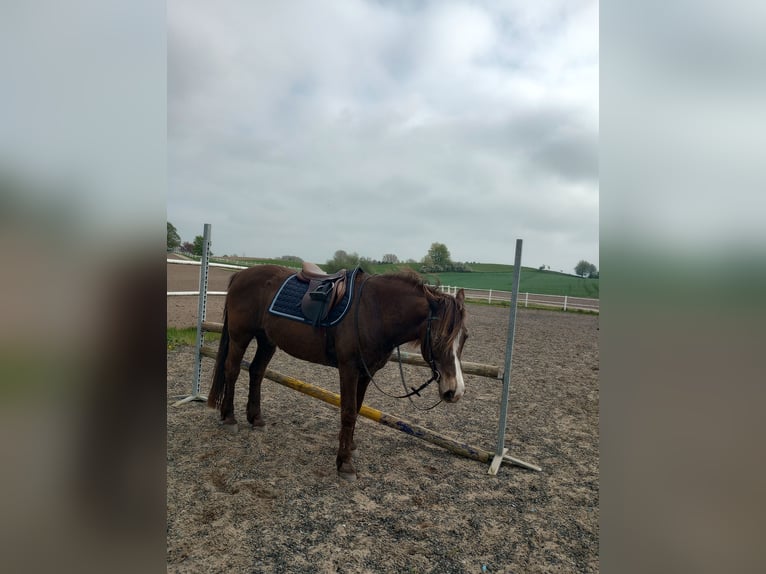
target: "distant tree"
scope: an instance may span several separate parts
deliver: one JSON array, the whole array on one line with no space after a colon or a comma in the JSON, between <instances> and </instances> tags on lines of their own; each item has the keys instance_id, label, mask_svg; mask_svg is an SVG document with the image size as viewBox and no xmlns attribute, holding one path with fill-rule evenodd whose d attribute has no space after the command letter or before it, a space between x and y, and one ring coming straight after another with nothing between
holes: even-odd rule
<instances>
[{"instance_id":1,"label":"distant tree","mask_svg":"<svg viewBox=\"0 0 766 574\"><path fill-rule=\"evenodd\" d=\"M192 253L197 256L202 256L203 253L204 237L200 235L195 236L192 248ZM209 245L209 251L208 255L212 255L212 250Z\"/></svg>"},{"instance_id":2,"label":"distant tree","mask_svg":"<svg viewBox=\"0 0 766 574\"><path fill-rule=\"evenodd\" d=\"M574 269L576 274L582 277L592 277L598 273L597 269L595 265L584 260L580 260Z\"/></svg>"},{"instance_id":3,"label":"distant tree","mask_svg":"<svg viewBox=\"0 0 766 574\"><path fill-rule=\"evenodd\" d=\"M420 271L426 273L436 273L448 271L461 272L469 272L473 270L465 263L452 261L450 253L446 245L441 243L434 242L428 252L421 262Z\"/></svg>"},{"instance_id":4,"label":"distant tree","mask_svg":"<svg viewBox=\"0 0 766 574\"><path fill-rule=\"evenodd\" d=\"M333 258L329 260L325 263L325 271L328 273L333 273L342 269L353 269L360 263L360 257L356 252L349 254L343 250L337 250L334 254Z\"/></svg>"},{"instance_id":5,"label":"distant tree","mask_svg":"<svg viewBox=\"0 0 766 574\"><path fill-rule=\"evenodd\" d=\"M398 257L394 254L385 254L382 259L382 263L391 264L395 264L399 262Z\"/></svg>"},{"instance_id":6,"label":"distant tree","mask_svg":"<svg viewBox=\"0 0 766 574\"><path fill-rule=\"evenodd\" d=\"M191 254L193 253L194 245L190 242L187 241L182 243L180 247L181 251L185 253Z\"/></svg>"},{"instance_id":7,"label":"distant tree","mask_svg":"<svg viewBox=\"0 0 766 574\"><path fill-rule=\"evenodd\" d=\"M451 266L452 262L449 250L446 245L442 243L434 242L431 246L426 257L429 258L432 265L444 268Z\"/></svg>"},{"instance_id":8,"label":"distant tree","mask_svg":"<svg viewBox=\"0 0 766 574\"><path fill-rule=\"evenodd\" d=\"M181 245L181 239L175 227L172 223L168 221L167 224L167 251L171 251L177 248Z\"/></svg>"},{"instance_id":9,"label":"distant tree","mask_svg":"<svg viewBox=\"0 0 766 574\"><path fill-rule=\"evenodd\" d=\"M542 265L538 268L540 271L544 271L546 266L544 264Z\"/></svg>"}]
</instances>

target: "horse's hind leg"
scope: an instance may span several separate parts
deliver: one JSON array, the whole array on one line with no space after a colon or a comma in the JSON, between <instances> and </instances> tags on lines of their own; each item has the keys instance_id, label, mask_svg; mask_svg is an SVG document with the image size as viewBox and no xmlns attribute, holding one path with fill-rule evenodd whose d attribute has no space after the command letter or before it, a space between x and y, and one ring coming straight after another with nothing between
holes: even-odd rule
<instances>
[{"instance_id":1,"label":"horse's hind leg","mask_svg":"<svg viewBox=\"0 0 766 574\"><path fill-rule=\"evenodd\" d=\"M267 367L276 350L276 346L266 341L265 338L258 338L258 347L254 358L250 366L249 371L250 382L247 409L247 419L253 427L262 427L265 425L261 413L261 384Z\"/></svg>"},{"instance_id":2,"label":"horse's hind leg","mask_svg":"<svg viewBox=\"0 0 766 574\"><path fill-rule=\"evenodd\" d=\"M225 378L226 384L220 412L222 425L232 430L237 430L237 423L234 413L233 403L235 386L241 367L241 362L249 342L236 341L232 339L230 343L229 351L225 363Z\"/></svg>"}]
</instances>

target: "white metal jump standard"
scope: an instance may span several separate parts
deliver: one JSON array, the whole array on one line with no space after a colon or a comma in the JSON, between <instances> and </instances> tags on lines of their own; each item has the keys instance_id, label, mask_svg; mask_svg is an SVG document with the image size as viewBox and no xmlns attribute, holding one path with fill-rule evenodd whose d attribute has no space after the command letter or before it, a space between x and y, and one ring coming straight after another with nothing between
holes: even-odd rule
<instances>
[{"instance_id":1,"label":"white metal jump standard","mask_svg":"<svg viewBox=\"0 0 766 574\"><path fill-rule=\"evenodd\" d=\"M497 448L489 469L488 474L496 475L502 462L505 460L513 464L537 471L542 471L539 466L516 459L507 454L509 449L505 447L505 438L512 360L515 332L515 322L520 280L522 243L522 239L517 239L516 244L509 323L507 336L503 380L503 387L498 429Z\"/></svg>"},{"instance_id":2,"label":"white metal jump standard","mask_svg":"<svg viewBox=\"0 0 766 574\"><path fill-rule=\"evenodd\" d=\"M200 269L198 313L197 329L195 345L195 370L193 388L191 395L174 403L175 406L192 401L196 401L207 402L207 397L200 394L201 379L202 371L202 356L201 352L204 334L203 326L206 316L206 306L208 282L208 272L209 268L208 263L211 232L211 224L205 222L203 234L203 245Z\"/></svg>"}]
</instances>

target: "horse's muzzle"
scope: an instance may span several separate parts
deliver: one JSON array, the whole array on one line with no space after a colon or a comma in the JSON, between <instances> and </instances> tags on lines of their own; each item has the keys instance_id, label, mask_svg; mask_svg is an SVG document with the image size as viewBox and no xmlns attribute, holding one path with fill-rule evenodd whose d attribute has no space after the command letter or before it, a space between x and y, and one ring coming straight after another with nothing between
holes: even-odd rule
<instances>
[{"instance_id":1,"label":"horse's muzzle","mask_svg":"<svg viewBox=\"0 0 766 574\"><path fill-rule=\"evenodd\" d=\"M460 397L461 396L456 396L456 395L455 391L451 390L449 390L441 394L441 399L449 403L453 403L458 401Z\"/></svg>"}]
</instances>

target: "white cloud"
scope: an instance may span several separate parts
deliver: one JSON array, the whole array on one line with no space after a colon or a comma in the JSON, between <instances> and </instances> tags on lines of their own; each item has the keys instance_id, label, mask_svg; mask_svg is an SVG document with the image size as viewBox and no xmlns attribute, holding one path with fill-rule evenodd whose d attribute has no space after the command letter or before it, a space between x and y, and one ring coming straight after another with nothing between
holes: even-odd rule
<instances>
[{"instance_id":1,"label":"white cloud","mask_svg":"<svg viewBox=\"0 0 766 574\"><path fill-rule=\"evenodd\" d=\"M419 6L369 2L220 3L170 1L168 5L169 101L169 217L185 239L200 233L203 222L213 222L217 252L246 252L261 256L290 253L324 262L339 248L377 258L389 252L420 259L433 241L445 242L458 260L511 261L513 239L525 232L525 262L569 269L581 258L598 263L598 69L597 4L426 2ZM332 231L318 231L326 223Z\"/></svg>"}]
</instances>

